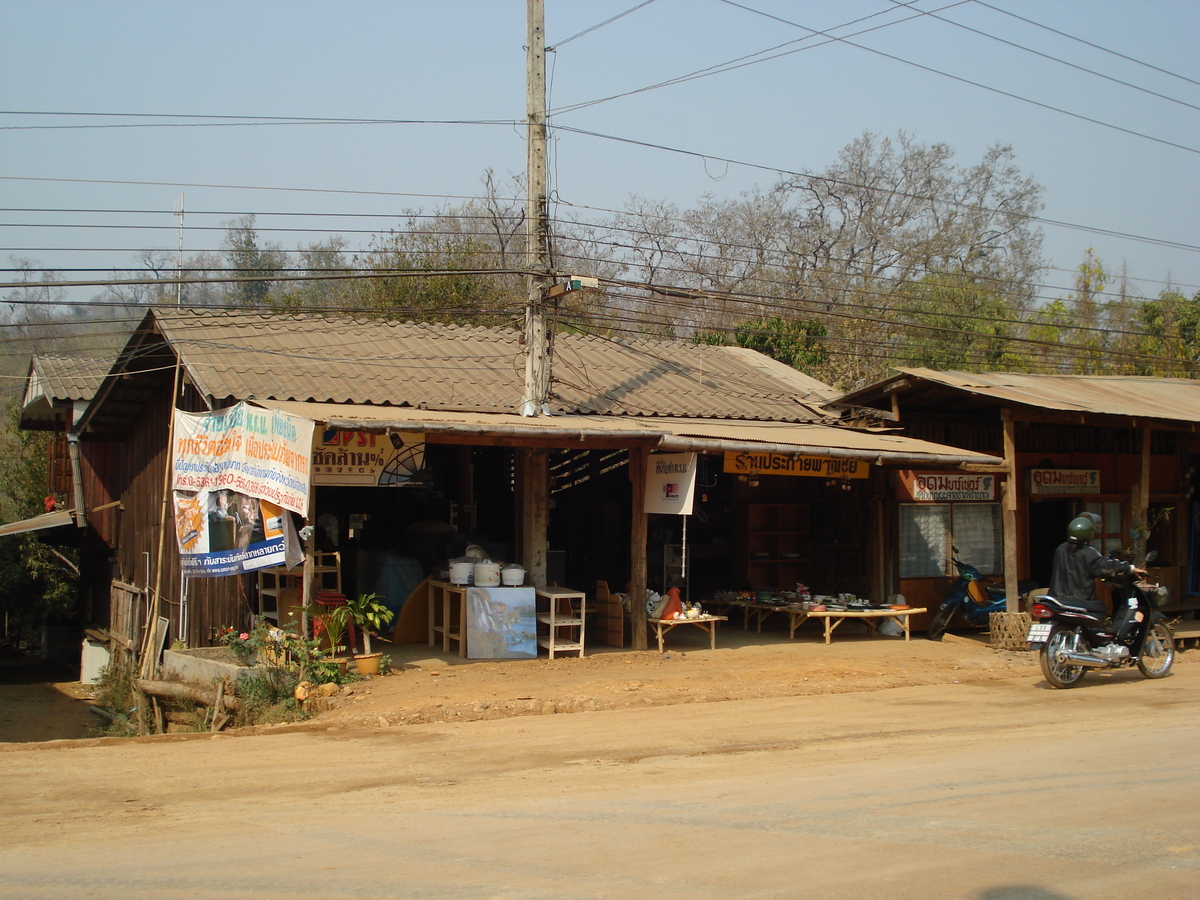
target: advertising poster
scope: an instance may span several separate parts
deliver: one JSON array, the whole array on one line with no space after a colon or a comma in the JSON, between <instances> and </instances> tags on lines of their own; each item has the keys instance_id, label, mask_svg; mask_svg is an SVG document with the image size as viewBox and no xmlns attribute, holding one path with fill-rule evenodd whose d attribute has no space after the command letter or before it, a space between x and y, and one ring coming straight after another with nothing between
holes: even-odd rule
<instances>
[{"instance_id":1,"label":"advertising poster","mask_svg":"<svg viewBox=\"0 0 1200 900\"><path fill-rule=\"evenodd\" d=\"M535 605L535 590L531 587L471 587L466 590L467 618L466 627L468 658L476 659L533 658L537 656Z\"/></svg>"},{"instance_id":2,"label":"advertising poster","mask_svg":"<svg viewBox=\"0 0 1200 900\"><path fill-rule=\"evenodd\" d=\"M262 410L242 404L203 415L176 411L174 444L172 450L174 518L183 574L187 577L214 577L241 573L285 563L288 525L286 509L303 514L307 511L311 477L312 422L276 411Z\"/></svg>"},{"instance_id":3,"label":"advertising poster","mask_svg":"<svg viewBox=\"0 0 1200 900\"><path fill-rule=\"evenodd\" d=\"M646 476L645 499L646 513L688 515L692 514L697 468L697 455L693 453L678 453L674 454L654 454L649 457Z\"/></svg>"},{"instance_id":4,"label":"advertising poster","mask_svg":"<svg viewBox=\"0 0 1200 900\"><path fill-rule=\"evenodd\" d=\"M387 434L333 429L314 432L312 459L314 485L368 486L401 486L421 483L424 467L425 436L421 433L393 432Z\"/></svg>"}]
</instances>

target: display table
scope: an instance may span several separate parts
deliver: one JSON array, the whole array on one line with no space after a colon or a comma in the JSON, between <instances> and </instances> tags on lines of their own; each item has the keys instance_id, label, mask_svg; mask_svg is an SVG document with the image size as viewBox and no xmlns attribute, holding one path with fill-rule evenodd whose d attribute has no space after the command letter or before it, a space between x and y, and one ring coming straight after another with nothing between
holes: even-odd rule
<instances>
[{"instance_id":1,"label":"display table","mask_svg":"<svg viewBox=\"0 0 1200 900\"><path fill-rule=\"evenodd\" d=\"M822 611L786 610L793 614L790 637L794 637L795 628L806 618L823 619L825 644L830 644L833 631L843 622L848 619L862 620L872 635L876 632L876 619L891 619L901 626L906 641L910 640L910 628L909 617L914 614L926 613L926 608L912 608L905 610L829 610Z\"/></svg>"},{"instance_id":2,"label":"display table","mask_svg":"<svg viewBox=\"0 0 1200 900\"><path fill-rule=\"evenodd\" d=\"M727 616L707 615L702 615L694 618L666 619L647 618L647 623L655 629L659 652L662 653L664 649L664 635L675 627L682 625L695 625L710 635L710 647L715 650L715 626L718 621L727 621Z\"/></svg>"},{"instance_id":3,"label":"display table","mask_svg":"<svg viewBox=\"0 0 1200 900\"><path fill-rule=\"evenodd\" d=\"M720 601L729 608L741 608L744 613L744 630L748 630L750 620L755 619L758 631L762 632L762 622L775 613L783 614L789 618L789 638L794 639L797 628L808 618L824 620L825 644L831 643L832 633L845 619L861 619L873 635L875 631L876 620L886 618L896 621L904 631L905 641L910 640L910 629L909 616L926 612L926 608L916 608L905 610L837 610L809 611L787 606L745 600L735 601Z\"/></svg>"}]
</instances>

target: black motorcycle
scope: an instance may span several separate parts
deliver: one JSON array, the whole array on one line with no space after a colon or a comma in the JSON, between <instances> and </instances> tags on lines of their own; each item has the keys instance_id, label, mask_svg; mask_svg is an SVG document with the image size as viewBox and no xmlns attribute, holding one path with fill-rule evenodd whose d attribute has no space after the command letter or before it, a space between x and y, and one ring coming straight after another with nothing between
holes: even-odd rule
<instances>
[{"instance_id":1,"label":"black motorcycle","mask_svg":"<svg viewBox=\"0 0 1200 900\"><path fill-rule=\"evenodd\" d=\"M1139 583L1136 575L1129 573L1104 579L1116 585L1113 592L1113 614L1111 621L1083 607L1065 604L1048 595L1033 596L1030 612L1034 620L1026 638L1037 653L1044 676L1053 687L1063 689L1077 685L1088 669L1110 669L1135 665L1146 678L1163 678L1169 674L1175 655L1173 637L1164 617L1156 608L1166 603L1169 591L1161 585ZM1153 552L1146 559L1147 564L1156 556Z\"/></svg>"}]
</instances>

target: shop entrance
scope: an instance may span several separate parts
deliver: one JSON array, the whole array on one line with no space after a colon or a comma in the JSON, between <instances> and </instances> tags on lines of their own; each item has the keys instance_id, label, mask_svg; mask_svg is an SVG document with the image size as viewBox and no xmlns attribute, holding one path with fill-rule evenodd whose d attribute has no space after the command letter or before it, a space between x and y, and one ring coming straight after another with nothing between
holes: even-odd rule
<instances>
[{"instance_id":1,"label":"shop entrance","mask_svg":"<svg viewBox=\"0 0 1200 900\"><path fill-rule=\"evenodd\" d=\"M1030 578L1038 582L1038 587L1048 587L1050 580L1054 551L1066 538L1067 526L1072 517L1075 502L1070 499L1054 499L1029 503L1029 548Z\"/></svg>"}]
</instances>

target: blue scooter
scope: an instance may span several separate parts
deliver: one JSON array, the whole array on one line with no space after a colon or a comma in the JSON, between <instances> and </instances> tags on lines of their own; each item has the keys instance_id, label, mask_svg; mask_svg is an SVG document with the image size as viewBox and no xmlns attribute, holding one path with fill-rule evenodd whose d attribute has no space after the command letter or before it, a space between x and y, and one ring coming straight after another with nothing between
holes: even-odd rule
<instances>
[{"instance_id":1,"label":"blue scooter","mask_svg":"<svg viewBox=\"0 0 1200 900\"><path fill-rule=\"evenodd\" d=\"M974 567L961 561L956 547L952 547L952 561L958 572L958 576L951 584L948 595L933 617L926 633L928 640L940 641L957 614L969 625L977 627L988 627L990 623L989 614L995 612L1005 612L1007 608L1006 592L1003 586L993 584ZM1024 580L1018 584L1018 589L1023 595L1037 588L1036 582Z\"/></svg>"}]
</instances>

